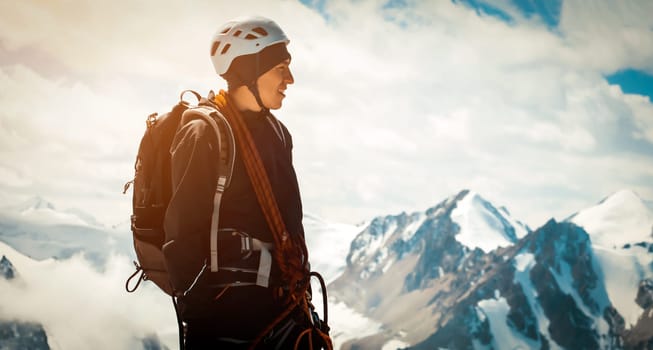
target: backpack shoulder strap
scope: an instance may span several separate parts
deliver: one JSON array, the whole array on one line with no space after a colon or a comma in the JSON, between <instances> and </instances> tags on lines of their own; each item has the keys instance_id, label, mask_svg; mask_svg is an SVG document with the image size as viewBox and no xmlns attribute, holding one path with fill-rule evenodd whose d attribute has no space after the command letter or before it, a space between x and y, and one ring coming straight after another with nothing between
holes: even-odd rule
<instances>
[{"instance_id":1,"label":"backpack shoulder strap","mask_svg":"<svg viewBox=\"0 0 653 350\"><path fill-rule=\"evenodd\" d=\"M218 142L218 152L219 156L218 173L218 178L213 201L213 212L211 220L210 235L210 267L212 272L218 271L218 240L219 218L220 205L223 193L227 187L229 187L233 171L236 150L235 141L231 127L224 116L215 108L209 105L201 104L200 106L189 109L186 113L194 113L193 117L198 117L207 122L215 132Z\"/></svg>"},{"instance_id":2,"label":"backpack shoulder strap","mask_svg":"<svg viewBox=\"0 0 653 350\"><path fill-rule=\"evenodd\" d=\"M184 114L192 114L192 116L185 116L183 120L198 119L202 119L214 130L218 144L218 149L220 157L219 164L218 175L225 178L225 187L228 187L230 183L236 154L235 140L233 135L233 131L226 119L218 110L212 107L204 105L190 107Z\"/></svg>"}]
</instances>

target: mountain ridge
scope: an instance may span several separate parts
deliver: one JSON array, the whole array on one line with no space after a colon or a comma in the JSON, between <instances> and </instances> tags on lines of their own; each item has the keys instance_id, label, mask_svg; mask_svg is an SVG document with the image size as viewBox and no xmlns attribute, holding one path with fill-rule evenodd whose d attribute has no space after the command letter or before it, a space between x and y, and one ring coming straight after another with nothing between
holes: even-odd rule
<instances>
[{"instance_id":1,"label":"mountain ridge","mask_svg":"<svg viewBox=\"0 0 653 350\"><path fill-rule=\"evenodd\" d=\"M649 245L637 243L630 248L609 249L608 254L598 248L607 249L592 242L597 232L589 232L572 220L583 216L573 215L560 223L552 219L533 232L526 226L527 233L509 244L486 250L458 239L461 227L452 215L466 195L474 196L473 191L462 191L429 209L419 219L418 229L410 226L407 214L378 217L353 241L346 271L330 285L331 294L371 318L383 322L382 332L343 344L342 349L375 349L394 341L401 341L411 349L449 348L454 349L500 349L517 346L528 348L586 348L617 349L626 348L648 340L641 335L646 312L633 301L638 293L638 282L629 285L615 280L615 276L639 280L653 275L653 255L647 251ZM632 255L640 254L638 262L626 266L624 271L616 271L612 254ZM595 206L604 208L628 192L616 192L617 196L608 196ZM492 205L494 215L510 212ZM496 230L506 231L501 225L487 225ZM613 306L613 301L620 293L624 295ZM640 275L632 275L637 269L646 271ZM410 227L408 235L400 229ZM628 338L638 330L640 336ZM405 236L418 241L401 240ZM591 207L578 212L587 212Z\"/></svg>"}]
</instances>

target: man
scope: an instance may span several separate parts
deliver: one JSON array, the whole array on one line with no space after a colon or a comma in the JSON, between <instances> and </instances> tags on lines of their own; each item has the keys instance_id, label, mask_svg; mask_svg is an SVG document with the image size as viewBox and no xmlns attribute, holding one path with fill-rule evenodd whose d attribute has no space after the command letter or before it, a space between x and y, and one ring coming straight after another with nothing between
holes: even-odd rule
<instances>
[{"instance_id":1,"label":"man","mask_svg":"<svg viewBox=\"0 0 653 350\"><path fill-rule=\"evenodd\" d=\"M308 286L308 266L302 222L302 207L296 175L292 163L292 138L285 126L269 112L282 106L286 90L294 81L290 68L291 57L287 49L288 39L276 22L260 17L248 17L231 20L217 31L211 42L211 58L216 71L228 83L228 91L209 96L208 104L218 109L234 130L236 156L230 183L224 192L219 210L219 231L215 238L210 234L218 175L217 158L230 155L217 154L217 137L210 124L200 118L195 118L192 108L184 114L171 148L173 195L165 215L166 241L172 241L163 248L174 289L183 292L178 299L180 315L186 326L185 345L187 349L238 349L255 348L286 349L298 345L307 349L310 342L320 348L319 335L311 337L314 320L305 297ZM262 204L261 193L265 181L271 189L272 204ZM266 180L258 180L250 158L259 159ZM247 140L251 140L256 153L253 157L247 153ZM281 219L273 220L275 209ZM216 239L217 249L212 249Z\"/></svg>"}]
</instances>

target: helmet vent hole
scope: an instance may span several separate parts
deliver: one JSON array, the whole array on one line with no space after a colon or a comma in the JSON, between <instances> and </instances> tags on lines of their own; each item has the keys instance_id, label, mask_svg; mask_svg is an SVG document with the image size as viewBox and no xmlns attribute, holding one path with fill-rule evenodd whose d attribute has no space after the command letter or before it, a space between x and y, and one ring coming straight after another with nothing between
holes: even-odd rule
<instances>
[{"instance_id":1,"label":"helmet vent hole","mask_svg":"<svg viewBox=\"0 0 653 350\"><path fill-rule=\"evenodd\" d=\"M221 30L221 34L226 34L230 29L231 31L231 27L228 27L222 31Z\"/></svg>"},{"instance_id":2,"label":"helmet vent hole","mask_svg":"<svg viewBox=\"0 0 653 350\"><path fill-rule=\"evenodd\" d=\"M225 54L229 49L231 45L228 42L224 47L221 52L221 54Z\"/></svg>"},{"instance_id":3,"label":"helmet vent hole","mask_svg":"<svg viewBox=\"0 0 653 350\"><path fill-rule=\"evenodd\" d=\"M215 41L212 46L211 49L211 56L214 56L220 44L220 41Z\"/></svg>"},{"instance_id":4,"label":"helmet vent hole","mask_svg":"<svg viewBox=\"0 0 653 350\"><path fill-rule=\"evenodd\" d=\"M268 33L264 28L260 27L257 27L251 30L261 35L262 36L267 36L268 34Z\"/></svg>"},{"instance_id":5,"label":"helmet vent hole","mask_svg":"<svg viewBox=\"0 0 653 350\"><path fill-rule=\"evenodd\" d=\"M243 31L239 30L234 33L234 37L238 37L242 32Z\"/></svg>"},{"instance_id":6,"label":"helmet vent hole","mask_svg":"<svg viewBox=\"0 0 653 350\"><path fill-rule=\"evenodd\" d=\"M245 37L246 40L250 40L257 39L257 37L255 35L251 34L247 34Z\"/></svg>"}]
</instances>

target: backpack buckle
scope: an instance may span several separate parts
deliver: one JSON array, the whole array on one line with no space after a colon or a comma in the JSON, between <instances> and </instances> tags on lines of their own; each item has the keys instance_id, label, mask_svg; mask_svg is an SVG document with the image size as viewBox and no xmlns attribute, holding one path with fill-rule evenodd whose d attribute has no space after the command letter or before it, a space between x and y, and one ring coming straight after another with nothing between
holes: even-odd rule
<instances>
[{"instance_id":1,"label":"backpack buckle","mask_svg":"<svg viewBox=\"0 0 653 350\"><path fill-rule=\"evenodd\" d=\"M249 258L254 250L253 247L253 241L251 237L251 236L244 232L238 231L234 231L233 233L232 231L232 236L240 236L241 242L241 254L245 254L240 259L245 260Z\"/></svg>"},{"instance_id":2,"label":"backpack buckle","mask_svg":"<svg viewBox=\"0 0 653 350\"><path fill-rule=\"evenodd\" d=\"M148 128L152 127L156 122L157 120L158 112L157 114L156 112L151 114L147 117L146 124Z\"/></svg>"}]
</instances>

